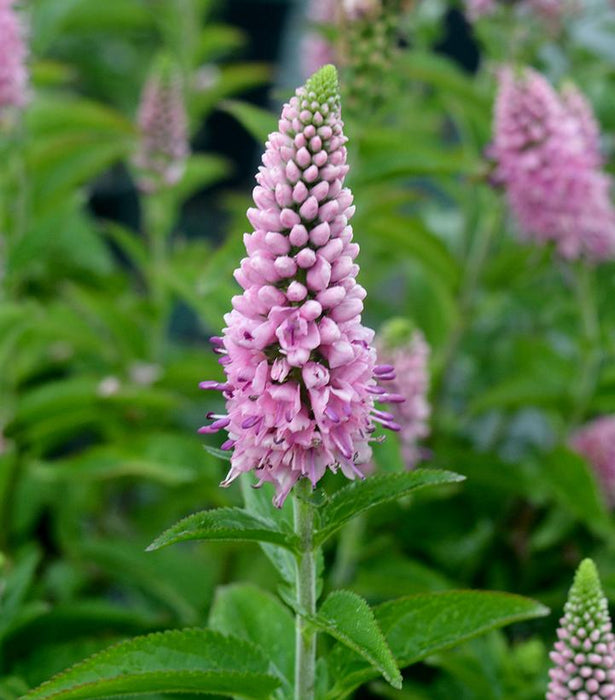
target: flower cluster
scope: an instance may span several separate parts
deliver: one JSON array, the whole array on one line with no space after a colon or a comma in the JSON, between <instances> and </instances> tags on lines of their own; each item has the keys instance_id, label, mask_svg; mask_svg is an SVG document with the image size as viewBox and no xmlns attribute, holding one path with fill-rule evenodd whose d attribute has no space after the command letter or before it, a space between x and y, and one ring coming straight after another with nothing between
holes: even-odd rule
<instances>
[{"instance_id":1,"label":"flower cluster","mask_svg":"<svg viewBox=\"0 0 615 700\"><path fill-rule=\"evenodd\" d=\"M429 385L428 365L430 349L422 333L417 330L412 333L409 339L400 344L379 343L377 347L379 361L386 362L395 368L396 378L391 385L394 392L400 394L406 400L402 403L394 405L390 411L401 428L399 433L402 447L402 455L407 468L413 468L421 459L421 450L416 443L429 435L428 419L431 411L427 396Z\"/></svg>"},{"instance_id":2,"label":"flower cluster","mask_svg":"<svg viewBox=\"0 0 615 700\"><path fill-rule=\"evenodd\" d=\"M398 86L392 83L391 67L398 49L402 24L401 17L407 6L407 0L311 0L308 10L308 17L314 26L308 31L302 46L302 61L306 76L328 61L344 69L346 90L344 108L364 113L372 105L380 105L387 91L394 92Z\"/></svg>"},{"instance_id":3,"label":"flower cluster","mask_svg":"<svg viewBox=\"0 0 615 700\"><path fill-rule=\"evenodd\" d=\"M590 107L578 90L569 88L560 96L541 74L528 68L517 74L507 67L499 73L499 90L495 106L494 139L488 153L496 163L493 175L493 183L504 187L510 207L518 219L524 237L540 243L554 242L562 257L574 259L584 256L593 261L615 258L615 213L610 198L611 179L601 170L597 126Z\"/></svg>"},{"instance_id":4,"label":"flower cluster","mask_svg":"<svg viewBox=\"0 0 615 700\"><path fill-rule=\"evenodd\" d=\"M134 160L135 165L139 171L138 185L143 192L152 192L177 183L183 175L189 151L187 121L184 103L182 81L179 71L167 65L162 65L147 80L141 98L138 115L140 138L139 150Z\"/></svg>"},{"instance_id":5,"label":"flower cluster","mask_svg":"<svg viewBox=\"0 0 615 700\"><path fill-rule=\"evenodd\" d=\"M606 599L602 591L596 567L589 558L580 564L571 587L557 634L559 638L550 657L555 665L550 671L550 681L546 699L557 700L567 698L576 698L587 700L615 698L615 642Z\"/></svg>"},{"instance_id":6,"label":"flower cluster","mask_svg":"<svg viewBox=\"0 0 615 700\"><path fill-rule=\"evenodd\" d=\"M26 67L27 51L24 34L24 27L15 9L13 0L0 0L0 113L7 108L21 108L27 103L28 72Z\"/></svg>"},{"instance_id":7,"label":"flower cluster","mask_svg":"<svg viewBox=\"0 0 615 700\"><path fill-rule=\"evenodd\" d=\"M521 0L517 4L524 10L532 13L550 22L558 22L572 8L573 4L571 0ZM497 9L499 5L508 4L497 0L465 0L465 9L468 19L473 22L478 21L481 17L493 14Z\"/></svg>"},{"instance_id":8,"label":"flower cluster","mask_svg":"<svg viewBox=\"0 0 615 700\"><path fill-rule=\"evenodd\" d=\"M611 506L615 506L615 416L605 416L595 420L582 428L572 435L570 442L572 448L589 461L602 488L606 500Z\"/></svg>"},{"instance_id":9,"label":"flower cluster","mask_svg":"<svg viewBox=\"0 0 615 700\"><path fill-rule=\"evenodd\" d=\"M301 50L301 56L304 75L309 76L325 65L338 63L335 49L332 42L324 36L320 29L329 26L335 26L337 17L336 3L329 0L311 0L308 7L308 20L316 27L310 29L303 39Z\"/></svg>"},{"instance_id":10,"label":"flower cluster","mask_svg":"<svg viewBox=\"0 0 615 700\"><path fill-rule=\"evenodd\" d=\"M275 505L280 506L299 477L308 477L314 486L327 470L340 470L350 479L363 476L358 466L370 459L374 421L397 431L392 414L374 408L374 401L398 403L404 399L381 388L377 382L395 379L393 367L377 364L372 331L360 324L365 290L355 281L360 267L354 262L359 251L348 222L354 211L351 191L343 186L348 169L335 67L328 65L317 71L283 108L278 130L269 136L253 195L256 207L247 210L254 232L243 237L248 254L234 274L244 292L232 298L233 310L225 316L224 336L211 338L227 377L225 382L202 382L202 388L220 390L226 400L227 415L208 415L213 422L199 431L208 434L226 428L229 436L222 449L232 449L231 468L223 485L227 485L242 473L255 470L260 480L274 483L276 491Z\"/></svg>"},{"instance_id":11,"label":"flower cluster","mask_svg":"<svg viewBox=\"0 0 615 700\"><path fill-rule=\"evenodd\" d=\"M496 0L465 0L465 12L468 19L473 22L476 21L482 17L493 13L496 8Z\"/></svg>"}]
</instances>

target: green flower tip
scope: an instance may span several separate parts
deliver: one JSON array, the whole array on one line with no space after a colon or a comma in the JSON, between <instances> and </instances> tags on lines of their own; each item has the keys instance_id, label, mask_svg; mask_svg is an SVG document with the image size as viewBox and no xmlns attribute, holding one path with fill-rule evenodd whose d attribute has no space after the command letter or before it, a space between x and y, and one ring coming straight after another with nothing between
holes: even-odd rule
<instances>
[{"instance_id":1,"label":"green flower tip","mask_svg":"<svg viewBox=\"0 0 615 700\"><path fill-rule=\"evenodd\" d=\"M332 99L336 103L339 99L339 87L337 70L334 65L329 64L322 67L313 74L305 83L305 88L308 93L314 93L319 103L323 104Z\"/></svg>"},{"instance_id":2,"label":"green flower tip","mask_svg":"<svg viewBox=\"0 0 615 700\"><path fill-rule=\"evenodd\" d=\"M570 598L577 597L583 600L591 599L603 596L602 589L597 569L594 563L591 559L587 558L581 562L575 574L574 580L570 592Z\"/></svg>"},{"instance_id":3,"label":"green flower tip","mask_svg":"<svg viewBox=\"0 0 615 700\"><path fill-rule=\"evenodd\" d=\"M394 349L405 345L410 342L416 329L415 323L411 319L397 317L388 321L383 325L379 334L383 343L387 348Z\"/></svg>"},{"instance_id":4,"label":"green flower tip","mask_svg":"<svg viewBox=\"0 0 615 700\"><path fill-rule=\"evenodd\" d=\"M172 57L168 52L160 52L153 61L152 66L150 71L150 75L155 77L164 84L168 84L177 78L181 73L177 60Z\"/></svg>"}]
</instances>

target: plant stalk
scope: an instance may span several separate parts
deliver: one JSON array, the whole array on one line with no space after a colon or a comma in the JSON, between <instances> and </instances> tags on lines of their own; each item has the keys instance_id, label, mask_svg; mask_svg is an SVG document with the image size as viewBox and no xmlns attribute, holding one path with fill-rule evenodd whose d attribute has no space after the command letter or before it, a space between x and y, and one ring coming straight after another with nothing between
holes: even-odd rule
<instances>
[{"instance_id":1,"label":"plant stalk","mask_svg":"<svg viewBox=\"0 0 615 700\"><path fill-rule=\"evenodd\" d=\"M311 485L307 479L301 479L295 487L294 508L294 517L295 531L300 541L300 551L296 558L296 595L297 599L295 677L294 700L313 700L315 696L316 639L316 630L305 620L304 615L314 615L316 611L316 554L313 541L314 523L314 507L310 501Z\"/></svg>"},{"instance_id":2,"label":"plant stalk","mask_svg":"<svg viewBox=\"0 0 615 700\"><path fill-rule=\"evenodd\" d=\"M573 409L571 415L571 428L582 422L596 386L602 353L600 335L600 326L594 289L593 270L589 263L582 261L574 272L574 285L577 297L581 335L585 346L578 382L575 393Z\"/></svg>"}]
</instances>

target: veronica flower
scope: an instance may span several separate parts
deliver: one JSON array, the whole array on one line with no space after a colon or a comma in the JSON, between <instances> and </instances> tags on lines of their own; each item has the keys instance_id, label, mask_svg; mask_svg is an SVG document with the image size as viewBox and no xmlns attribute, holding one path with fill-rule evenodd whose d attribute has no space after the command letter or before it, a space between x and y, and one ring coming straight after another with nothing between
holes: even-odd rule
<instances>
[{"instance_id":1,"label":"veronica flower","mask_svg":"<svg viewBox=\"0 0 615 700\"><path fill-rule=\"evenodd\" d=\"M27 52L24 27L15 9L13 0L0 0L0 114L7 108L23 108L27 101L28 73L26 66Z\"/></svg>"},{"instance_id":2,"label":"veronica flower","mask_svg":"<svg viewBox=\"0 0 615 700\"><path fill-rule=\"evenodd\" d=\"M496 0L465 0L465 10L468 19L473 22L486 15L492 14L496 8Z\"/></svg>"},{"instance_id":3,"label":"veronica flower","mask_svg":"<svg viewBox=\"0 0 615 700\"><path fill-rule=\"evenodd\" d=\"M552 700L575 698L579 700L598 700L615 697L615 640L609 615L607 601L602 591L597 571L593 561L586 559L580 564L571 587L557 634L558 638L551 656L554 666L550 671L550 681L546 698Z\"/></svg>"},{"instance_id":4,"label":"veronica flower","mask_svg":"<svg viewBox=\"0 0 615 700\"><path fill-rule=\"evenodd\" d=\"M228 485L243 472L255 471L260 483L267 481L276 485L276 505L280 506L299 477L308 477L314 486L327 470L340 470L349 480L362 476L360 465L370 460L372 435L376 422L394 430L399 430L390 413L375 408L374 401L399 403L404 399L377 384L394 379L393 367L377 365L372 342L375 333L360 323L365 291L356 279L359 269L355 261L359 250L348 223L354 212L352 192L343 185L348 169L336 69L329 64L313 75L283 108L278 130L269 136L253 194L255 206L246 212L254 230L244 236L247 253L234 275L244 292L232 298L233 310L225 316L224 336L211 338L226 375L225 382L202 382L202 388L220 390L226 400L226 414L210 414L213 423L200 429L202 433L229 431L223 449L232 449L231 468L222 486Z\"/></svg>"},{"instance_id":5,"label":"veronica flower","mask_svg":"<svg viewBox=\"0 0 615 700\"><path fill-rule=\"evenodd\" d=\"M378 360L388 363L395 368L396 377L391 384L393 390L405 398L404 402L390 407L395 421L400 427L400 437L404 462L409 469L413 467L421 460L421 450L417 442L429 435L428 419L431 411L427 396L429 385L428 365L430 349L421 331L415 330L403 343L378 343Z\"/></svg>"},{"instance_id":6,"label":"veronica flower","mask_svg":"<svg viewBox=\"0 0 615 700\"><path fill-rule=\"evenodd\" d=\"M325 36L322 29L336 26L337 12L337 3L333 0L310 0L307 13L308 21L315 26L308 31L304 37L301 47L301 61L304 75L310 75L325 65L337 62L336 52L332 42Z\"/></svg>"},{"instance_id":7,"label":"veronica flower","mask_svg":"<svg viewBox=\"0 0 615 700\"><path fill-rule=\"evenodd\" d=\"M606 500L611 506L615 506L615 416L604 416L593 421L573 434L570 441L571 447L581 455L586 458L592 467L601 486Z\"/></svg>"},{"instance_id":8,"label":"veronica flower","mask_svg":"<svg viewBox=\"0 0 615 700\"><path fill-rule=\"evenodd\" d=\"M594 261L615 258L615 213L610 198L611 179L600 169L597 128L588 104L577 92L566 91L562 99L541 74L528 68L515 75L512 69L506 68L499 73L499 90L495 105L494 136L489 155L497 162L492 176L494 183L503 186L511 209L518 219L523 237L540 243L554 242L559 253L566 258L576 259L582 256Z\"/></svg>"},{"instance_id":9,"label":"veronica flower","mask_svg":"<svg viewBox=\"0 0 615 700\"><path fill-rule=\"evenodd\" d=\"M573 0L520 0L517 4L523 9L541 17L551 23L558 22L568 12L575 6ZM465 9L468 19L473 22L478 20L484 16L493 14L498 9L498 5L503 6L512 3L495 0L465 0Z\"/></svg>"},{"instance_id":10,"label":"veronica flower","mask_svg":"<svg viewBox=\"0 0 615 700\"><path fill-rule=\"evenodd\" d=\"M176 184L183 175L189 151L187 120L184 103L182 81L179 71L167 65L162 65L148 79L143 90L138 113L138 121L140 136L139 150L133 162L139 171L138 183L141 190L150 192Z\"/></svg>"}]
</instances>

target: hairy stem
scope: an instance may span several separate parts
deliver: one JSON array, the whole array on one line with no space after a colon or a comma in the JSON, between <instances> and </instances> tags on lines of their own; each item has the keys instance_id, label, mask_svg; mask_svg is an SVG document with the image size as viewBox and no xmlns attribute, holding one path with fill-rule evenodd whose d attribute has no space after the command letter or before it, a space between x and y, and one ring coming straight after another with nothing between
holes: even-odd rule
<instances>
[{"instance_id":1,"label":"hairy stem","mask_svg":"<svg viewBox=\"0 0 615 700\"><path fill-rule=\"evenodd\" d=\"M296 558L296 593L297 599L295 681L294 700L313 700L314 696L316 655L316 633L312 626L304 619L303 614L314 615L316 611L316 554L313 541L314 523L314 507L309 500L311 485L307 479L301 479L295 488L294 509L295 531L300 540L301 549Z\"/></svg>"}]
</instances>

